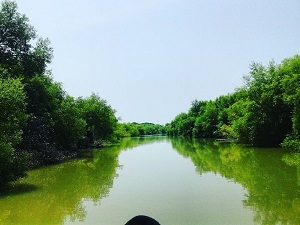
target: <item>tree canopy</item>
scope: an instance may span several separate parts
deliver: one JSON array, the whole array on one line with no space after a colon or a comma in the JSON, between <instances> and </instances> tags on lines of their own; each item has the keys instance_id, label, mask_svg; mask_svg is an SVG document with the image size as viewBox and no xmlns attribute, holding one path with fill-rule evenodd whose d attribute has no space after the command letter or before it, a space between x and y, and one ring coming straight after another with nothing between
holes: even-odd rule
<instances>
[{"instance_id":1,"label":"tree canopy","mask_svg":"<svg viewBox=\"0 0 300 225\"><path fill-rule=\"evenodd\" d=\"M285 147L299 151L300 113L300 56L296 56L283 60L282 64L276 65L272 60L267 67L257 63L250 64L250 72L245 78L245 85L232 94L222 96L212 101L194 101L190 109L187 113L181 113L170 123L165 126L169 135L194 137L201 138L233 138L245 143L255 146L277 146L281 144Z\"/></svg>"}]
</instances>

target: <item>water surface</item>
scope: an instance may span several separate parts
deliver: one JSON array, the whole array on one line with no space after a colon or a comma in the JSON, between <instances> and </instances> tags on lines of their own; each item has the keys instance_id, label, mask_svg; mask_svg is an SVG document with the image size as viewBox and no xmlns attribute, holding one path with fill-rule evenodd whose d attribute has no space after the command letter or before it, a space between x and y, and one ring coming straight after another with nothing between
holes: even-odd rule
<instances>
[{"instance_id":1,"label":"water surface","mask_svg":"<svg viewBox=\"0 0 300 225\"><path fill-rule=\"evenodd\" d=\"M8 191L0 194L0 224L7 225L41 225L45 224L58 225L122 225L135 215L144 214L155 218L163 225L273 224L300 224L300 155L284 153L281 149L260 149L245 147L240 145L202 141L178 139L171 139L164 137L148 137L146 138L125 139L119 146L106 148L100 151L92 151L86 152L83 158L58 165L30 171L27 178L23 179Z\"/></svg>"}]
</instances>

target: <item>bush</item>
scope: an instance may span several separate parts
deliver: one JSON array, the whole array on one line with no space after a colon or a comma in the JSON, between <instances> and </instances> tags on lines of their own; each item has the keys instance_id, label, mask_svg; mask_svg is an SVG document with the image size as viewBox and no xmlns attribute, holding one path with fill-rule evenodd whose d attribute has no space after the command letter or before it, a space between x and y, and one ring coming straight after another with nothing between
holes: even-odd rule
<instances>
[{"instance_id":1,"label":"bush","mask_svg":"<svg viewBox=\"0 0 300 225\"><path fill-rule=\"evenodd\" d=\"M290 151L299 152L300 152L300 138L292 137L293 136L289 136L283 141L282 146L282 147Z\"/></svg>"},{"instance_id":2,"label":"bush","mask_svg":"<svg viewBox=\"0 0 300 225\"><path fill-rule=\"evenodd\" d=\"M14 181L21 177L25 176L25 170L27 169L26 165L27 155L25 154L20 154L22 153L17 154L12 146L8 143L6 143L1 140L0 141L0 185L3 184L7 182Z\"/></svg>"},{"instance_id":3,"label":"bush","mask_svg":"<svg viewBox=\"0 0 300 225\"><path fill-rule=\"evenodd\" d=\"M110 140L113 136L114 132L117 127L117 119L115 115L115 112L110 105L106 104L108 103L95 94L93 94L87 98L81 98L76 101L80 110L82 118L86 121L86 128L85 139L82 144L83 148L93 144L98 145L102 145L104 141Z\"/></svg>"},{"instance_id":4,"label":"bush","mask_svg":"<svg viewBox=\"0 0 300 225\"><path fill-rule=\"evenodd\" d=\"M1 132L0 141L0 176L1 178L0 183L16 180L19 176L20 177L24 175L25 167L24 154L23 156L16 154L14 148L18 145L21 140L22 128L27 118L25 111L25 95L21 81L18 79L4 79L0 78L0 106L1 110L0 117L0 134Z\"/></svg>"}]
</instances>

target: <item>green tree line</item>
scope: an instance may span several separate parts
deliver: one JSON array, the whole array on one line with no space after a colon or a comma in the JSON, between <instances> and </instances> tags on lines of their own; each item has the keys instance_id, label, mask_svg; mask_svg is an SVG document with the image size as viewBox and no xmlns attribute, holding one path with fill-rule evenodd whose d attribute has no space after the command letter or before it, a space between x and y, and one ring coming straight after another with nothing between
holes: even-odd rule
<instances>
[{"instance_id":1,"label":"green tree line","mask_svg":"<svg viewBox=\"0 0 300 225\"><path fill-rule=\"evenodd\" d=\"M48 39L38 38L35 29L30 25L27 17L18 12L17 4L13 1L2 1L0 12L0 106L1 110L0 117L0 171L1 183L14 180L23 175L26 166L32 166L49 164L76 155L78 148L101 145L103 142L111 139L117 126L117 120L115 112L107 102L95 94L85 98L73 98L64 91L60 83L55 82L52 78L51 72L47 70L47 66L52 60L52 50Z\"/></svg>"},{"instance_id":2,"label":"green tree line","mask_svg":"<svg viewBox=\"0 0 300 225\"><path fill-rule=\"evenodd\" d=\"M121 137L137 137L147 135L153 135L164 134L166 133L165 126L159 124L147 123L139 123L134 122L130 123L119 123L116 130L116 136Z\"/></svg>"},{"instance_id":3,"label":"green tree line","mask_svg":"<svg viewBox=\"0 0 300 225\"><path fill-rule=\"evenodd\" d=\"M95 94L85 98L75 98L67 94L63 89L61 84L53 80L51 71L47 70L47 65L51 62L53 53L49 40L38 37L35 29L31 26L27 17L18 12L17 2L6 0L1 3L0 10L0 135L0 184L15 180L24 175L25 168L55 163L77 155L78 149L101 146L106 142L112 142L127 136L137 136L161 132L161 126L153 124L123 124L119 123L114 110L107 102Z\"/></svg>"},{"instance_id":4,"label":"green tree line","mask_svg":"<svg viewBox=\"0 0 300 225\"><path fill-rule=\"evenodd\" d=\"M167 133L172 136L180 136L200 138L232 138L244 143L256 146L276 146L281 145L295 151L300 151L300 56L298 55L285 59L278 65L271 61L268 66L264 66L258 63L253 63L250 67L250 72L245 78L245 85L231 94L221 96L214 100L206 101L193 101L191 106L187 113L182 113L176 116L166 127Z\"/></svg>"}]
</instances>

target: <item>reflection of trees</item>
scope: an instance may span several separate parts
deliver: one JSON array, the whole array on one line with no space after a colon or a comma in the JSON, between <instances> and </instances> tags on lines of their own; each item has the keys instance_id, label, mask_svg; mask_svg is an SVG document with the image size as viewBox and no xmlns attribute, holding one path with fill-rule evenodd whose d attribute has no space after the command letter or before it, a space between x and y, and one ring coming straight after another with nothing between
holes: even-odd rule
<instances>
[{"instance_id":1,"label":"reflection of trees","mask_svg":"<svg viewBox=\"0 0 300 225\"><path fill-rule=\"evenodd\" d=\"M300 224L300 196L299 181L297 183L297 177L299 180L300 161L299 155L285 155L281 152L270 149L260 149L248 148L235 144L216 143L201 141L188 141L181 139L172 139L171 141L174 148L182 155L191 158L199 173L210 172L219 174L224 177L240 184L248 191L247 200L244 202L245 206L250 207L255 213L255 222L261 224Z\"/></svg>"},{"instance_id":2,"label":"reflection of trees","mask_svg":"<svg viewBox=\"0 0 300 225\"><path fill-rule=\"evenodd\" d=\"M167 137L165 136L158 136L152 135L154 136L146 136L130 138L126 138L122 139L122 140L117 146L123 150L128 150L139 146L144 145L161 142L163 142L167 141Z\"/></svg>"},{"instance_id":3,"label":"reflection of trees","mask_svg":"<svg viewBox=\"0 0 300 225\"><path fill-rule=\"evenodd\" d=\"M30 224L34 225L45 224L62 224L68 215L73 219L83 219L85 216L85 211L82 205L82 199L87 199L97 201L108 194L109 190L112 185L118 164L117 157L117 151L104 151L100 152L94 152L94 157L77 161L73 161L63 164L32 171L29 176L24 182L36 185L38 190L31 193L13 196L0 200L0 218L1 224Z\"/></svg>"},{"instance_id":4,"label":"reflection of trees","mask_svg":"<svg viewBox=\"0 0 300 225\"><path fill-rule=\"evenodd\" d=\"M67 216L73 220L85 220L86 212L82 203L85 200L91 200L96 204L102 198L108 195L118 168L118 156L121 150L137 147L138 145L151 143L158 140L163 140L163 138L136 138L125 140L118 145L110 147L103 151L87 151L81 159L50 167L47 167L30 172L28 177L20 182L17 187L19 187L19 194L12 190L6 197L3 194L0 200L0 225L28 224L32 225L49 224L54 225L63 224ZM28 192L32 186L32 192Z\"/></svg>"}]
</instances>

